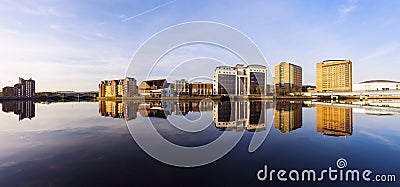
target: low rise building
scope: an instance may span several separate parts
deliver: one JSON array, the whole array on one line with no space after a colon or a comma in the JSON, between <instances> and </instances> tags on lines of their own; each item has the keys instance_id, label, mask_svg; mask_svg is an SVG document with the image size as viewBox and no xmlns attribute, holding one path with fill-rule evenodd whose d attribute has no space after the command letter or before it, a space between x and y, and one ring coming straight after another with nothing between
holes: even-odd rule
<instances>
[{"instance_id":1,"label":"low rise building","mask_svg":"<svg viewBox=\"0 0 400 187\"><path fill-rule=\"evenodd\" d=\"M190 84L190 95L195 96L209 96L213 94L213 84L211 83L207 83L195 82Z\"/></svg>"},{"instance_id":2,"label":"low rise building","mask_svg":"<svg viewBox=\"0 0 400 187\"><path fill-rule=\"evenodd\" d=\"M164 89L167 85L167 83L166 79L159 79L157 80L150 80L144 81L139 85L138 90L139 95L145 96L160 97L161 97Z\"/></svg>"},{"instance_id":3,"label":"low rise building","mask_svg":"<svg viewBox=\"0 0 400 187\"><path fill-rule=\"evenodd\" d=\"M2 92L3 96L7 97L11 97L15 96L14 93L14 87L6 86L8 87L4 87L2 90Z\"/></svg>"},{"instance_id":4,"label":"low rise building","mask_svg":"<svg viewBox=\"0 0 400 187\"><path fill-rule=\"evenodd\" d=\"M368 81L364 81L353 85L353 91L387 91L400 90L400 82L396 81L386 80L370 80Z\"/></svg>"}]
</instances>

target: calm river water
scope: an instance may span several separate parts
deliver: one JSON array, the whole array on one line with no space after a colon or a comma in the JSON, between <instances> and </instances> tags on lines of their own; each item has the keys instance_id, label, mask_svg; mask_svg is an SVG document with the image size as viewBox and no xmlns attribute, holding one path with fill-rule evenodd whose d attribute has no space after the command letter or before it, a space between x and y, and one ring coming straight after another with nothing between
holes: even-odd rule
<instances>
[{"instance_id":1,"label":"calm river water","mask_svg":"<svg viewBox=\"0 0 400 187\"><path fill-rule=\"evenodd\" d=\"M347 102L337 104L287 101L274 103L264 102L213 102L189 103L158 102L150 103L118 102L107 101L95 102L37 103L27 102L1 102L0 123L0 187L17 186L306 186L399 186L400 176L400 110L396 101L375 101L368 103ZM244 134L238 144L222 158L210 164L192 168L183 168L165 164L151 157L142 150L130 134L130 130L139 129L150 122L164 138L178 145L192 147L208 144L226 132L233 135ZM302 181L281 182L275 173L272 180L260 181L257 176L258 172L268 166L268 173L272 170L286 170L286 179L290 170L298 170L300 179L303 170L315 170L318 178L321 171L330 167L339 171L337 163L338 159L346 160L347 164L345 169L360 170L360 181L330 180L326 174L324 180L312 182ZM250 142L255 134L269 132L266 138L258 149L251 154L248 150ZM184 132L174 127L174 123L194 129L198 126L204 126L203 132L194 133ZM389 179L394 174L397 182L374 182L376 174ZM363 181L361 172L367 169L371 171L370 182Z\"/></svg>"}]
</instances>

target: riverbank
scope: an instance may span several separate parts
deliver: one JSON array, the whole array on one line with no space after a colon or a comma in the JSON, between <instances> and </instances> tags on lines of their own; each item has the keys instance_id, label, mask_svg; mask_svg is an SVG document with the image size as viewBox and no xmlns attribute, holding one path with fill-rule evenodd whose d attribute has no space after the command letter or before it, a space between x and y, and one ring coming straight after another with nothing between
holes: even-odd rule
<instances>
[{"instance_id":1,"label":"riverbank","mask_svg":"<svg viewBox=\"0 0 400 187\"><path fill-rule=\"evenodd\" d=\"M279 96L275 97L269 96L216 96L198 96L192 97L188 96L172 97L151 97L139 96L137 97L97 97L97 100L104 101L123 101L121 100L128 101L173 101L179 102L186 101L201 101L205 99L209 99L215 101L225 101L232 100L230 101L245 100L275 100L273 99L280 100L332 100L332 98L327 96ZM371 99L400 99L400 96L371 96L366 100ZM337 100L360 99L360 97L354 96L340 96Z\"/></svg>"}]
</instances>

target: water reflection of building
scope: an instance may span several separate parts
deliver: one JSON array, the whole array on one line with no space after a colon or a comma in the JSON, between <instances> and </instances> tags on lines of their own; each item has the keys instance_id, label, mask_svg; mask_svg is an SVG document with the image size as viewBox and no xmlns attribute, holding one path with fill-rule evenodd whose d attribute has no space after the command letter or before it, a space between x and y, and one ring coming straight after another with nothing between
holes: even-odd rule
<instances>
[{"instance_id":1,"label":"water reflection of building","mask_svg":"<svg viewBox=\"0 0 400 187\"><path fill-rule=\"evenodd\" d=\"M124 118L127 120L136 119L137 115L138 108L138 104L137 103L124 101L125 102L119 101L99 101L99 112L101 116L116 118Z\"/></svg>"},{"instance_id":2,"label":"water reflection of building","mask_svg":"<svg viewBox=\"0 0 400 187\"><path fill-rule=\"evenodd\" d=\"M214 122L217 128L224 130L232 130L241 131L245 129L249 131L265 130L266 126L266 103L260 102L253 102L240 101L236 102L225 102L215 103L213 113Z\"/></svg>"},{"instance_id":3,"label":"water reflection of building","mask_svg":"<svg viewBox=\"0 0 400 187\"><path fill-rule=\"evenodd\" d=\"M278 102L276 103L275 116L275 128L279 130L279 131L283 133L287 133L291 131L302 127L302 103L296 103L285 101L281 101L283 102Z\"/></svg>"},{"instance_id":4,"label":"water reflection of building","mask_svg":"<svg viewBox=\"0 0 400 187\"><path fill-rule=\"evenodd\" d=\"M159 102L139 103L131 101L99 101L99 112L101 116L116 118L124 118L128 120L135 119L138 112L143 117L153 117L162 118L166 119L168 115L185 115L191 112L212 111L213 107L213 102Z\"/></svg>"},{"instance_id":5,"label":"water reflection of building","mask_svg":"<svg viewBox=\"0 0 400 187\"><path fill-rule=\"evenodd\" d=\"M27 100L29 101L7 101L2 103L2 111L7 113L9 112L13 112L14 114L19 116L19 120L22 120L26 118L31 119L35 117L35 105L33 101Z\"/></svg>"},{"instance_id":6,"label":"water reflection of building","mask_svg":"<svg viewBox=\"0 0 400 187\"><path fill-rule=\"evenodd\" d=\"M321 132L325 135L336 136L350 136L352 135L353 127L353 119L352 108L329 106L316 105L316 113L317 118L316 122L317 126L317 132Z\"/></svg>"}]
</instances>

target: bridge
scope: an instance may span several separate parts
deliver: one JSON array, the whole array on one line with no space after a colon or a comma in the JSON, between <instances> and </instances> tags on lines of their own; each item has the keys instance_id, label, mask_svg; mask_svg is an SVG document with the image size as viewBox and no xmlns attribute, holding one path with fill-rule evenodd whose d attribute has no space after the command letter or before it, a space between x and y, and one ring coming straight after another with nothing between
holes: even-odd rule
<instances>
[{"instance_id":1,"label":"bridge","mask_svg":"<svg viewBox=\"0 0 400 187\"><path fill-rule=\"evenodd\" d=\"M394 90L390 91L362 91L344 92L323 92L311 93L311 96L319 96L319 97L323 96L328 97L330 96L332 100L338 100L339 98L339 96L359 96L360 98L360 100L367 100L369 96L400 96L400 90Z\"/></svg>"},{"instance_id":2,"label":"bridge","mask_svg":"<svg viewBox=\"0 0 400 187\"><path fill-rule=\"evenodd\" d=\"M63 99L72 100L77 100L79 101L81 99L96 99L98 94L97 92L58 92L47 96L47 98L52 99L58 99L65 100Z\"/></svg>"}]
</instances>

